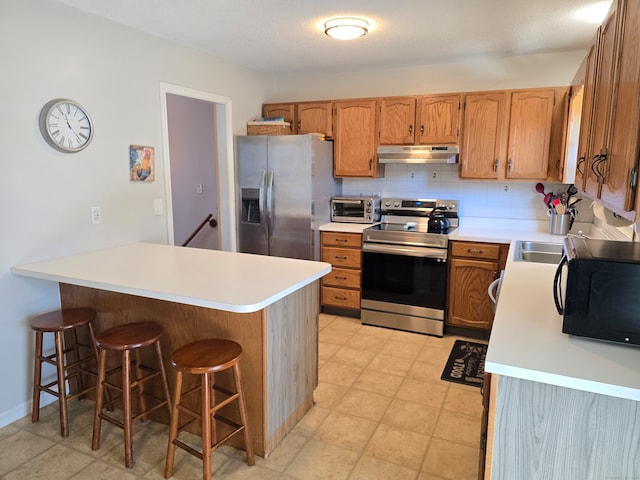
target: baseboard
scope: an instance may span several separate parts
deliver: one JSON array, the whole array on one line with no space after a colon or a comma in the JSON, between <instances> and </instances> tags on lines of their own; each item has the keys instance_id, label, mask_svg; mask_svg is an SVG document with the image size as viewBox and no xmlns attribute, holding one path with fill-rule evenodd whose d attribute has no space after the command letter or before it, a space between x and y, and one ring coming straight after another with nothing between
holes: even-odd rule
<instances>
[{"instance_id":1,"label":"baseboard","mask_svg":"<svg viewBox=\"0 0 640 480\"><path fill-rule=\"evenodd\" d=\"M26 416L31 414L32 405L32 401L30 400L15 407L0 413L0 428L1 428L21 419ZM57 400L56 397L48 395L42 395L41 400L41 408L52 403Z\"/></svg>"}]
</instances>

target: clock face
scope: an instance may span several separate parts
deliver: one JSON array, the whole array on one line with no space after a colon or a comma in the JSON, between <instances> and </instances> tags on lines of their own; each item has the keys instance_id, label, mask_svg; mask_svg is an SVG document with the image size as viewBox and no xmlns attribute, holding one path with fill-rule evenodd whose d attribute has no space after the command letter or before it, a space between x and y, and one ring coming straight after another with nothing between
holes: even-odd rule
<instances>
[{"instance_id":1,"label":"clock face","mask_svg":"<svg viewBox=\"0 0 640 480\"><path fill-rule=\"evenodd\" d=\"M43 108L40 115L40 129L43 136L49 145L59 151L68 153L77 152L83 149L90 143L93 133L93 124L87 112L78 104L72 100L60 99L49 101Z\"/></svg>"}]
</instances>

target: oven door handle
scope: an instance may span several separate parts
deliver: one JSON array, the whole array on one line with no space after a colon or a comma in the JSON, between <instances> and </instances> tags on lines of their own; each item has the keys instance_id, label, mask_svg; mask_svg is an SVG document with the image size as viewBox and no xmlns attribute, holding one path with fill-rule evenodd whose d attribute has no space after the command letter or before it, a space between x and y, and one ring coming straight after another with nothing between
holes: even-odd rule
<instances>
[{"instance_id":1,"label":"oven door handle","mask_svg":"<svg viewBox=\"0 0 640 480\"><path fill-rule=\"evenodd\" d=\"M363 252L383 253L388 254L404 256L409 256L438 259L443 260L447 260L447 250L445 249L422 247L414 247L402 245L391 245L369 244L363 244Z\"/></svg>"}]
</instances>

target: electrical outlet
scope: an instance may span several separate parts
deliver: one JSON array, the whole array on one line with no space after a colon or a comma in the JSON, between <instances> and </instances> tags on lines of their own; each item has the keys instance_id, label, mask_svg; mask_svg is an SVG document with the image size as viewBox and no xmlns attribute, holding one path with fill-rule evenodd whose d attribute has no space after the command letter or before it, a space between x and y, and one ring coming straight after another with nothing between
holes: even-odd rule
<instances>
[{"instance_id":1,"label":"electrical outlet","mask_svg":"<svg viewBox=\"0 0 640 480\"><path fill-rule=\"evenodd\" d=\"M95 207L91 207L91 214L92 224L97 225L95 224L100 224L102 221L101 211L101 207L99 206L93 206Z\"/></svg>"}]
</instances>

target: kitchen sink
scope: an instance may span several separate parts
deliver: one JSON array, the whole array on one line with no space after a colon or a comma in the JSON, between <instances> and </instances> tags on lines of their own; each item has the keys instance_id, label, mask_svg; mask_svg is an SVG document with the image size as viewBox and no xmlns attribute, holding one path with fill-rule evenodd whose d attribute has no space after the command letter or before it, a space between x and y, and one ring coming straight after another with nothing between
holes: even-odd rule
<instances>
[{"instance_id":1,"label":"kitchen sink","mask_svg":"<svg viewBox=\"0 0 640 480\"><path fill-rule=\"evenodd\" d=\"M516 242L515 261L521 261L539 263L558 264L562 258L563 252L563 246L559 243L528 241L521 241Z\"/></svg>"}]
</instances>

